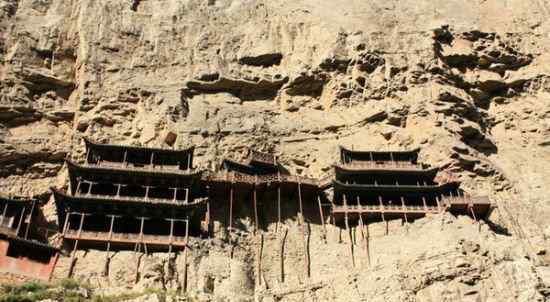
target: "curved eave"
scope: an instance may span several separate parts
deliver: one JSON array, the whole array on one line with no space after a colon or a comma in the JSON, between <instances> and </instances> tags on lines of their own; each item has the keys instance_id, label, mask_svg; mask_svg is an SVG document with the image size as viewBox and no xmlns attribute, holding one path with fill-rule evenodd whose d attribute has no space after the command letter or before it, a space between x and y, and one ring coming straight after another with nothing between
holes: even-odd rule
<instances>
[{"instance_id":1,"label":"curved eave","mask_svg":"<svg viewBox=\"0 0 550 302\"><path fill-rule=\"evenodd\" d=\"M424 168L383 168L384 167L376 168L356 168L356 169L343 166L338 164L334 166L336 176L343 175L369 175L367 174L376 175L389 175L396 174L403 175L424 176L432 178L435 178L436 174L438 173L439 169L438 167Z\"/></svg>"},{"instance_id":2,"label":"curved eave","mask_svg":"<svg viewBox=\"0 0 550 302\"><path fill-rule=\"evenodd\" d=\"M411 158L415 160L418 158L418 154L420 150L418 147L414 149L410 150L400 150L378 151L358 151L349 149L344 147L345 146L340 145L339 147L340 149L340 153L343 158L344 154L348 154L352 155L354 154L358 155L377 154L388 154L390 153L398 155L407 155L411 156Z\"/></svg>"},{"instance_id":3,"label":"curved eave","mask_svg":"<svg viewBox=\"0 0 550 302\"><path fill-rule=\"evenodd\" d=\"M192 146L186 149L172 150L174 149L168 149L149 147L136 146L128 145L106 144L102 144L94 141L88 138L83 138L87 150L94 149L125 149L137 151L145 151L156 152L166 154L182 154L182 155L190 153L193 154L195 146Z\"/></svg>"},{"instance_id":4,"label":"curved eave","mask_svg":"<svg viewBox=\"0 0 550 302\"><path fill-rule=\"evenodd\" d=\"M458 189L460 182L450 182L442 184L436 185L425 186L405 185L395 186L397 185L376 185L354 184L345 184L335 179L333 182L334 189L338 191L372 191L376 192L391 191L414 192L435 192L442 191L446 189Z\"/></svg>"}]
</instances>

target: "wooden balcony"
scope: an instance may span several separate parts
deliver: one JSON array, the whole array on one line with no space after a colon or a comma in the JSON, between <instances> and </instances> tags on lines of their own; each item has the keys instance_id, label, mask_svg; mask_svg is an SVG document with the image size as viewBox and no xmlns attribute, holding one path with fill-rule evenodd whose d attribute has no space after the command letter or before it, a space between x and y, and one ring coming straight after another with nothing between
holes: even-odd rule
<instances>
[{"instance_id":1,"label":"wooden balcony","mask_svg":"<svg viewBox=\"0 0 550 302\"><path fill-rule=\"evenodd\" d=\"M359 206L355 205L342 206L338 205L339 206L334 206L332 210L333 214L344 214L346 213L351 214L374 213L404 214L418 214L439 213L440 211L437 206L393 206L363 205Z\"/></svg>"}]
</instances>

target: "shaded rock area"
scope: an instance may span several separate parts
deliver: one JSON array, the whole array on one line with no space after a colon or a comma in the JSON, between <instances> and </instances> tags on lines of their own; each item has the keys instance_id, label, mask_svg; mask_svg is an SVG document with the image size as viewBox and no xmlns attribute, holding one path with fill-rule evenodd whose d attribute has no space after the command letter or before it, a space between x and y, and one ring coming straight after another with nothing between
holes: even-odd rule
<instances>
[{"instance_id":1,"label":"shaded rock area","mask_svg":"<svg viewBox=\"0 0 550 302\"><path fill-rule=\"evenodd\" d=\"M304 278L303 249L295 216L287 220L285 283L281 282L277 252L284 234L268 225L263 237L265 260L261 277L255 268L258 238L250 232L246 218L239 225L239 236L232 260L229 256L232 249L224 234L221 220L215 237L194 241L188 264L189 292L197 300L230 301L544 301L550 294L548 243L550 236L548 189L550 185L550 5L544 1L404 1L392 0L278 1L242 0L190 1L83 1L32 1L0 0L0 193L34 196L48 202L43 208L53 229L58 225L49 186L67 186L64 159L83 160L82 136L104 142L179 149L194 145L197 167L215 169L223 157L239 157L247 147L276 153L290 173L319 178L324 177L337 158L338 144L359 149L381 150L422 148L420 161L439 166L458 175L466 192L476 195L488 195L497 207L480 227L466 217L431 216L407 226L393 220L389 236L376 236L378 225L373 223L371 264L366 266L360 231L355 231L356 268L350 265L348 236L331 227L326 245L320 238L320 226L310 222L311 278ZM114 253L107 278L103 276L105 254L99 251L79 251L75 276L107 291L138 291L149 286L176 291L182 284L182 257L169 258L167 254L143 255L139 277L135 284L135 255L131 252ZM70 259L61 256L56 276L61 279Z\"/></svg>"}]
</instances>

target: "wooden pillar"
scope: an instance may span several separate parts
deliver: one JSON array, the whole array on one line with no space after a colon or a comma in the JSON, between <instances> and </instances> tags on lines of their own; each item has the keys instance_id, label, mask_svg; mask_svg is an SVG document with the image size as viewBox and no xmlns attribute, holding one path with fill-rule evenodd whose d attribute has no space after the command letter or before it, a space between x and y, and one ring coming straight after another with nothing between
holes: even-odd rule
<instances>
[{"instance_id":1,"label":"wooden pillar","mask_svg":"<svg viewBox=\"0 0 550 302\"><path fill-rule=\"evenodd\" d=\"M229 200L229 231L231 236L233 229L233 222L232 224L233 218L233 206L234 190L233 183L232 181L230 185Z\"/></svg>"},{"instance_id":2,"label":"wooden pillar","mask_svg":"<svg viewBox=\"0 0 550 302\"><path fill-rule=\"evenodd\" d=\"M90 195L91 193L92 187L94 183L90 181L88 181L89 186L88 188L87 195Z\"/></svg>"},{"instance_id":3,"label":"wooden pillar","mask_svg":"<svg viewBox=\"0 0 550 302\"><path fill-rule=\"evenodd\" d=\"M110 252L112 236L113 235L114 221L117 216L118 215L106 215L106 216L111 218L110 221L109 233L107 243L107 248L106 253L105 264L103 274L103 276L107 277L109 273L110 259Z\"/></svg>"},{"instance_id":4,"label":"wooden pillar","mask_svg":"<svg viewBox=\"0 0 550 302\"><path fill-rule=\"evenodd\" d=\"M126 148L124 151L123 161L123 165L125 166L128 166L127 155L128 151Z\"/></svg>"},{"instance_id":5,"label":"wooden pillar","mask_svg":"<svg viewBox=\"0 0 550 302\"><path fill-rule=\"evenodd\" d=\"M150 161L150 167L153 168L154 168L154 158L155 152L151 152Z\"/></svg>"},{"instance_id":6,"label":"wooden pillar","mask_svg":"<svg viewBox=\"0 0 550 302\"><path fill-rule=\"evenodd\" d=\"M36 201L32 201L31 210L30 210L28 222L26 226L24 238L27 239L28 239L29 232L30 230L30 226L32 221L32 217L34 213L34 210L36 205Z\"/></svg>"},{"instance_id":7,"label":"wooden pillar","mask_svg":"<svg viewBox=\"0 0 550 302\"><path fill-rule=\"evenodd\" d=\"M191 156L192 156L190 152L188 152L187 161L187 169L185 170L189 170L188 171L192 169L191 164Z\"/></svg>"},{"instance_id":8,"label":"wooden pillar","mask_svg":"<svg viewBox=\"0 0 550 302\"><path fill-rule=\"evenodd\" d=\"M305 237L305 222L303 212L303 207L302 196L301 183L298 179L298 183L297 188L298 188L299 210L299 217L300 229L304 246L304 266L305 274L309 279L310 275L310 271L309 266L310 268L309 258L308 256L309 254L307 241Z\"/></svg>"},{"instance_id":9,"label":"wooden pillar","mask_svg":"<svg viewBox=\"0 0 550 302\"><path fill-rule=\"evenodd\" d=\"M185 188L185 203L186 205L189 201L189 188Z\"/></svg>"},{"instance_id":10,"label":"wooden pillar","mask_svg":"<svg viewBox=\"0 0 550 302\"><path fill-rule=\"evenodd\" d=\"M183 287L184 293L187 293L187 281L188 269L187 265L188 251L188 243L189 223L189 218L188 218L184 221L186 222L185 237L185 241L184 260L184 270L183 283Z\"/></svg>"},{"instance_id":11,"label":"wooden pillar","mask_svg":"<svg viewBox=\"0 0 550 302\"><path fill-rule=\"evenodd\" d=\"M278 218L276 226L276 231L278 231L279 226L281 223L281 190L280 173L279 175L279 182L277 188L277 216Z\"/></svg>"},{"instance_id":12,"label":"wooden pillar","mask_svg":"<svg viewBox=\"0 0 550 302\"><path fill-rule=\"evenodd\" d=\"M368 260L368 242L369 238L366 236L365 235L364 229L365 225L363 220L363 216L362 207L360 203L360 198L361 197L357 196L357 201L359 220L359 225L362 239L365 244L365 249L367 260L367 266L370 266L370 264Z\"/></svg>"},{"instance_id":13,"label":"wooden pillar","mask_svg":"<svg viewBox=\"0 0 550 302\"><path fill-rule=\"evenodd\" d=\"M280 249L280 279L281 283L284 283L285 279L284 266L284 260L285 244L288 233L288 228L286 228L282 237L281 236Z\"/></svg>"},{"instance_id":14,"label":"wooden pillar","mask_svg":"<svg viewBox=\"0 0 550 302\"><path fill-rule=\"evenodd\" d=\"M343 194L343 198L345 213L344 211L345 217L345 223L346 231L348 234L349 238L350 250L350 254L352 262L352 266L355 267L354 251L352 234L349 225L348 208L347 199L345 194Z\"/></svg>"},{"instance_id":15,"label":"wooden pillar","mask_svg":"<svg viewBox=\"0 0 550 302\"><path fill-rule=\"evenodd\" d=\"M19 232L22 224L23 218L24 220L26 210L26 206L23 206L21 213L21 214L16 230L15 234L17 235L15 236L19 236Z\"/></svg>"},{"instance_id":16,"label":"wooden pillar","mask_svg":"<svg viewBox=\"0 0 550 302\"><path fill-rule=\"evenodd\" d=\"M424 209L427 213L427 203L425 197L426 196L422 196L422 200Z\"/></svg>"},{"instance_id":17,"label":"wooden pillar","mask_svg":"<svg viewBox=\"0 0 550 302\"><path fill-rule=\"evenodd\" d=\"M253 197L254 215L254 235L258 229L258 218L257 199L257 186L256 188L257 182L257 177L256 175L255 185L254 183L253 190Z\"/></svg>"},{"instance_id":18,"label":"wooden pillar","mask_svg":"<svg viewBox=\"0 0 550 302\"><path fill-rule=\"evenodd\" d=\"M144 199L147 200L149 198L149 194L150 186L148 185L146 186L144 186L146 190L145 193Z\"/></svg>"},{"instance_id":19,"label":"wooden pillar","mask_svg":"<svg viewBox=\"0 0 550 302\"><path fill-rule=\"evenodd\" d=\"M173 217L172 219L168 219L170 222L170 227L169 244L169 249L168 254L169 252L169 257L171 257L172 250L173 238L174 221Z\"/></svg>"},{"instance_id":20,"label":"wooden pillar","mask_svg":"<svg viewBox=\"0 0 550 302\"><path fill-rule=\"evenodd\" d=\"M82 230L85 216L87 216L83 213L78 213L81 217L78 230L77 237L74 244L72 253L71 254L71 259L68 274L69 279L73 274L74 268L76 261L76 253L81 235Z\"/></svg>"},{"instance_id":21,"label":"wooden pillar","mask_svg":"<svg viewBox=\"0 0 550 302\"><path fill-rule=\"evenodd\" d=\"M382 198L379 194L378 198L381 210L381 217L383 221L385 224L385 235L388 235L389 232L388 227L389 229L388 221L386 221L385 216L385 208L383 204Z\"/></svg>"},{"instance_id":22,"label":"wooden pillar","mask_svg":"<svg viewBox=\"0 0 550 302\"><path fill-rule=\"evenodd\" d=\"M81 185L82 181L79 179L77 183L77 186L75 192L76 194L75 195L81 194L80 193Z\"/></svg>"},{"instance_id":23,"label":"wooden pillar","mask_svg":"<svg viewBox=\"0 0 550 302\"><path fill-rule=\"evenodd\" d=\"M117 198L121 196L120 195L122 184L118 183L120 184L117 184L117 189L116 196Z\"/></svg>"},{"instance_id":24,"label":"wooden pillar","mask_svg":"<svg viewBox=\"0 0 550 302\"><path fill-rule=\"evenodd\" d=\"M65 214L65 219L63 227L62 235L63 237L66 233L69 227L69 220L70 216L72 213L71 214L70 212Z\"/></svg>"},{"instance_id":25,"label":"wooden pillar","mask_svg":"<svg viewBox=\"0 0 550 302\"><path fill-rule=\"evenodd\" d=\"M404 198L402 195L400 198L403 210L404 218L406 224L408 224L407 211L405 203Z\"/></svg>"},{"instance_id":26,"label":"wooden pillar","mask_svg":"<svg viewBox=\"0 0 550 302\"><path fill-rule=\"evenodd\" d=\"M323 234L322 236L325 243L326 245L327 241L327 231L325 223L323 210L320 197L318 193L317 198L318 204L320 216L321 223L323 228Z\"/></svg>"},{"instance_id":27,"label":"wooden pillar","mask_svg":"<svg viewBox=\"0 0 550 302\"><path fill-rule=\"evenodd\" d=\"M441 212L441 206L440 201L438 196L435 197L436 199L438 211L440 214Z\"/></svg>"},{"instance_id":28,"label":"wooden pillar","mask_svg":"<svg viewBox=\"0 0 550 302\"><path fill-rule=\"evenodd\" d=\"M7 201L4 205L3 212L2 211L2 216L0 218L0 226L2 226L4 222L5 218L6 214L7 216L8 203Z\"/></svg>"}]
</instances>

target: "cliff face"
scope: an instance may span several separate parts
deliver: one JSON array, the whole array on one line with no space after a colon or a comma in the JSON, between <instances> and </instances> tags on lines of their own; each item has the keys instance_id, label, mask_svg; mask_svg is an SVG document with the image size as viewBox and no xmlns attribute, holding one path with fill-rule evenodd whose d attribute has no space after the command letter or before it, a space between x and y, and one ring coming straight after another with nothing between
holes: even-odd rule
<instances>
[{"instance_id":1,"label":"cliff face","mask_svg":"<svg viewBox=\"0 0 550 302\"><path fill-rule=\"evenodd\" d=\"M338 144L361 149L408 149L421 146L421 161L444 167L460 175L465 190L476 195L487 194L498 207L479 228L465 217L428 217L408 226L396 226L389 236L372 237L376 260L368 267L350 267L347 237L339 244L337 230L331 228L326 246L319 238L320 226L311 226L312 279L303 278L302 247L293 218L286 221L289 229L287 280L282 284L275 275L281 233L266 232L264 240L268 252L264 285L255 285L253 260L258 239L247 232L245 223L236 258L227 261L227 246L217 239L196 242L189 286L203 298L237 296L243 299L312 300L441 301L442 295L449 301L543 301L550 293L550 271L548 263L550 161L550 5L541 0L447 1L435 4L430 1L368 0L299 1L211 0L205 1L147 0L119 1L53 0L0 0L0 192L50 198L49 187L67 185L63 158L82 159L82 136L105 142L163 147L167 132L177 133L176 147L195 145L197 166L212 169L223 156L236 156L247 147L278 153L284 165L295 174L323 177L337 157ZM103 257L94 251L81 256L76 275L104 287L132 284L127 274L135 269L125 252L115 255L110 279L103 278L94 263ZM166 284L163 255L146 256L154 269L144 275L138 286ZM44 208L54 225L53 206Z\"/></svg>"}]
</instances>

